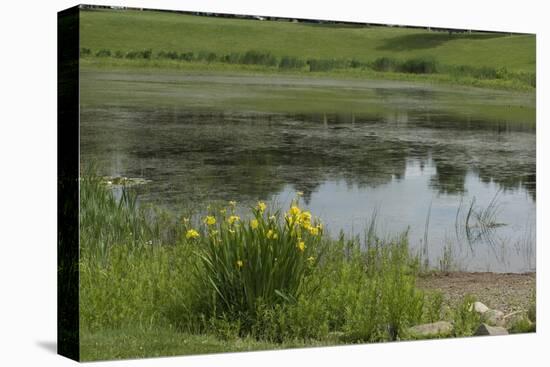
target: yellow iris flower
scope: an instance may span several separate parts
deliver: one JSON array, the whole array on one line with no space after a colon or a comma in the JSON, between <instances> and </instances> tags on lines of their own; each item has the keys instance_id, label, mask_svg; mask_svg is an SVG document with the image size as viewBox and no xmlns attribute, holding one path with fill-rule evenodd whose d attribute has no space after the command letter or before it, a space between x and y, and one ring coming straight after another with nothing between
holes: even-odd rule
<instances>
[{"instance_id":1,"label":"yellow iris flower","mask_svg":"<svg viewBox=\"0 0 550 367\"><path fill-rule=\"evenodd\" d=\"M259 201L257 205L257 209L262 213L266 210L267 206L263 201Z\"/></svg>"},{"instance_id":2,"label":"yellow iris flower","mask_svg":"<svg viewBox=\"0 0 550 367\"><path fill-rule=\"evenodd\" d=\"M216 224L216 218L213 216L208 216L204 218L204 223L208 225L212 225Z\"/></svg>"},{"instance_id":3,"label":"yellow iris flower","mask_svg":"<svg viewBox=\"0 0 550 367\"><path fill-rule=\"evenodd\" d=\"M191 239L198 238L200 236L198 232L197 231L193 229L189 229L186 233L186 237L187 239Z\"/></svg>"},{"instance_id":4,"label":"yellow iris flower","mask_svg":"<svg viewBox=\"0 0 550 367\"><path fill-rule=\"evenodd\" d=\"M231 215L227 220L229 224L234 224L236 222L240 220L240 217L235 215Z\"/></svg>"}]
</instances>

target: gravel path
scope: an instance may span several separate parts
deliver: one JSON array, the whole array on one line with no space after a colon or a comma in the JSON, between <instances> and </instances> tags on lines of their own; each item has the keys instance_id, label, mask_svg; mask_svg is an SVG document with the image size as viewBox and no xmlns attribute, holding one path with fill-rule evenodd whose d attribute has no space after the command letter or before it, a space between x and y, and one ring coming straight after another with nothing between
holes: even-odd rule
<instances>
[{"instance_id":1,"label":"gravel path","mask_svg":"<svg viewBox=\"0 0 550 367\"><path fill-rule=\"evenodd\" d=\"M520 310L527 310L534 300L536 288L536 273L514 274L509 273L505 274L501 273L478 273L455 272L446 274L432 274L419 277L417 283L420 288L427 290L437 290L442 291L445 301L452 305L454 305L461 301L466 294L471 294L475 296L477 300L485 304L489 307L503 311L506 314Z\"/></svg>"}]
</instances>

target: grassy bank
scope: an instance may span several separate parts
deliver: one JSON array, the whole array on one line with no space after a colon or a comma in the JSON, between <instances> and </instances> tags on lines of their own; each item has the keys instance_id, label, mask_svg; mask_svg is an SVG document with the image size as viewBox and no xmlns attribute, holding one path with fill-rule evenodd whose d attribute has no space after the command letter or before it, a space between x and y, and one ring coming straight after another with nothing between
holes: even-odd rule
<instances>
[{"instance_id":1,"label":"grassy bank","mask_svg":"<svg viewBox=\"0 0 550 367\"><path fill-rule=\"evenodd\" d=\"M471 336L480 318L468 308L474 300L467 297L454 308L444 307L440 293L422 291L415 285L420 261L409 252L406 234L384 241L371 231L362 238L333 240L324 233L323 225L311 213L300 209L299 199L286 211L268 207L262 202L250 210L249 216L241 218L234 214L235 203L207 209L208 215L173 217L154 209L136 206L136 196L126 189L120 198L116 198L102 180L92 175L81 179L81 250L80 279L81 355L84 360L285 348L414 339L407 329L412 325L444 319L454 321L453 333L440 336Z\"/></svg>"},{"instance_id":2,"label":"grassy bank","mask_svg":"<svg viewBox=\"0 0 550 367\"><path fill-rule=\"evenodd\" d=\"M83 11L81 19L81 49L85 64L103 67L114 65L129 67L194 68L246 71L252 66L255 72L274 73L315 73L342 74L356 78L374 78L453 83L503 89L528 90L535 88L535 37L531 35L512 35L492 33L449 34L418 29L330 25L204 17L159 12L115 11Z\"/></svg>"}]
</instances>

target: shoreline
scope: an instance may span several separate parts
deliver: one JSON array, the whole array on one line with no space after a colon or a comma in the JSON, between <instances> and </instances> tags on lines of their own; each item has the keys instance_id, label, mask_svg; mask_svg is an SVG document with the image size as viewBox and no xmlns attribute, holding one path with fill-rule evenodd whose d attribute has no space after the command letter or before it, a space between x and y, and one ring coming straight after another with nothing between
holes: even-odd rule
<instances>
[{"instance_id":1,"label":"shoreline","mask_svg":"<svg viewBox=\"0 0 550 367\"><path fill-rule=\"evenodd\" d=\"M459 272L441 273L437 272L418 275L417 285L420 289L430 291L440 291L443 295L445 303L450 306L456 305L468 294L474 295L477 300L492 308L500 310L507 314L518 311L527 311L530 305L535 301L536 287L536 272L514 273L470 272Z\"/></svg>"},{"instance_id":2,"label":"shoreline","mask_svg":"<svg viewBox=\"0 0 550 367\"><path fill-rule=\"evenodd\" d=\"M145 72L173 72L182 71L200 73L231 73L243 75L253 75L269 77L299 77L319 79L326 78L360 81L390 81L419 84L418 85L469 88L496 91L514 92L535 95L537 89L511 80L489 79L478 79L465 76L461 77L443 73L421 74L394 72L381 72L368 69L346 69L322 71L284 70L276 68L258 65L231 64L215 62L210 63L204 62L185 62L162 59L121 59L109 57L80 57L80 69L103 70L141 70Z\"/></svg>"}]
</instances>

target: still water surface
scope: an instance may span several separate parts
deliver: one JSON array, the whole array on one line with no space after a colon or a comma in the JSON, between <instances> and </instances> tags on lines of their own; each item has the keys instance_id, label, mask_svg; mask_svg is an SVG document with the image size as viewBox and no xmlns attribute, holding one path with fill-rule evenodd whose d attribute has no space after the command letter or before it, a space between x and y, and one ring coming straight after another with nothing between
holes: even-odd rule
<instances>
[{"instance_id":1,"label":"still water surface","mask_svg":"<svg viewBox=\"0 0 550 367\"><path fill-rule=\"evenodd\" d=\"M303 204L321 218L332 235L363 235L371 219L376 216L378 235L389 237L408 229L411 246L426 257L432 266L438 267L446 252L454 266L462 270L519 272L535 270L535 129L531 111L519 114L527 97L476 90L449 89L384 82L358 84L307 82L301 79L261 83L262 78L234 78L161 76L89 72L81 74L81 158L83 166L94 161L103 175L146 178L150 182L138 188L141 201L160 205L177 213L188 207L203 208L214 202L236 200L243 209L261 199L286 207L298 191L303 192ZM509 108L510 114L494 113ZM478 219L485 212L487 220ZM470 206L473 214L467 219Z\"/></svg>"}]
</instances>

